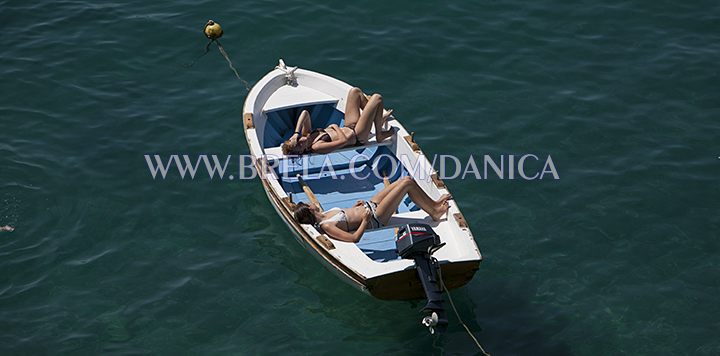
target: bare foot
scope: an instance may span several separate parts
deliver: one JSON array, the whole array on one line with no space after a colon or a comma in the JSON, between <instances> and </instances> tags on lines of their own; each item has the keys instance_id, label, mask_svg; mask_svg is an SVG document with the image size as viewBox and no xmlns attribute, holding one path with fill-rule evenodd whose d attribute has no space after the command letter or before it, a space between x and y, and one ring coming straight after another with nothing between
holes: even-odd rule
<instances>
[{"instance_id":1,"label":"bare foot","mask_svg":"<svg viewBox=\"0 0 720 356\"><path fill-rule=\"evenodd\" d=\"M393 136L395 132L395 130L393 129L388 129L390 130L382 131L376 135L376 138L377 142L381 142L388 138Z\"/></svg>"},{"instance_id":2,"label":"bare foot","mask_svg":"<svg viewBox=\"0 0 720 356\"><path fill-rule=\"evenodd\" d=\"M384 108L383 113L383 125L385 125L390 117L394 118L394 116L392 116L394 109L385 110Z\"/></svg>"},{"instance_id":3,"label":"bare foot","mask_svg":"<svg viewBox=\"0 0 720 356\"><path fill-rule=\"evenodd\" d=\"M452 195L450 194L444 194L435 202L438 204L442 204L449 201L450 200L452 200Z\"/></svg>"},{"instance_id":4,"label":"bare foot","mask_svg":"<svg viewBox=\"0 0 720 356\"><path fill-rule=\"evenodd\" d=\"M15 228L11 226L7 225L0 227L0 231L6 231L11 232L15 230Z\"/></svg>"},{"instance_id":5,"label":"bare foot","mask_svg":"<svg viewBox=\"0 0 720 356\"><path fill-rule=\"evenodd\" d=\"M449 209L449 204L445 201L437 207L435 212L431 215L431 217L434 221L438 221L446 214Z\"/></svg>"}]
</instances>

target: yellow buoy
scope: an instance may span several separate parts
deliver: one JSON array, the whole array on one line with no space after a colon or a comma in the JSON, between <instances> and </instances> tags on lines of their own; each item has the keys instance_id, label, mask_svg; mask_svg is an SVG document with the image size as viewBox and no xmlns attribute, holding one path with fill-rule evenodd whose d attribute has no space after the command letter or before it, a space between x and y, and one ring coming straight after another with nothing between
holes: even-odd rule
<instances>
[{"instance_id":1,"label":"yellow buoy","mask_svg":"<svg viewBox=\"0 0 720 356\"><path fill-rule=\"evenodd\" d=\"M218 39L223 35L223 31L220 25L212 20L209 20L205 26L204 31L204 33L208 39L214 40Z\"/></svg>"}]
</instances>

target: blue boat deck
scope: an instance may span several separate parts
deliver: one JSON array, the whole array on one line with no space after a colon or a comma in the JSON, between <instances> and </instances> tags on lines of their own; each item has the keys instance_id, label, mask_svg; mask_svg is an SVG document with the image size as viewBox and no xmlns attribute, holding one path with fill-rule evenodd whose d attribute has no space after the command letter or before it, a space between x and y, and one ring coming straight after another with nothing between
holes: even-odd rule
<instances>
[{"instance_id":1,"label":"blue boat deck","mask_svg":"<svg viewBox=\"0 0 720 356\"><path fill-rule=\"evenodd\" d=\"M295 157L288 157L276 160L274 169L285 192L291 195L294 202L310 202L296 177L299 173L305 182L309 186L325 210L335 207L344 208L353 206L357 200L368 200L384 188L383 176L387 176L392 182L408 174L390 149L384 146L371 146L325 154L318 154ZM292 108L278 111L268 114L268 125L265 131L264 147L277 147L294 131L294 125L301 110L306 109L310 111L314 127L324 127L331 123L342 124L343 114L329 104L323 104L305 108ZM395 247L394 228L385 228L365 232L357 246L368 256L375 261L382 262L399 259ZM414 203L406 196L398 209L398 213L418 210Z\"/></svg>"},{"instance_id":2,"label":"blue boat deck","mask_svg":"<svg viewBox=\"0 0 720 356\"><path fill-rule=\"evenodd\" d=\"M285 192L292 195L294 202L309 201L300 184L296 175L301 174L305 182L311 189L322 206L326 209L336 207L343 208L353 206L357 200L368 200L384 188L384 182L379 176L383 176L382 172L392 173L392 164L398 165L398 161L391 162L391 152L385 147L371 147L352 151L310 156L293 159L285 159L278 162L276 173ZM367 231L357 244L360 249L373 260L382 262L399 258L395 250L394 230L390 228ZM418 210L414 203L406 196L398 209L399 213ZM393 176L387 176L391 182L408 174L405 170L399 167ZM366 156L356 160L351 170L350 161L355 154L362 154Z\"/></svg>"}]
</instances>

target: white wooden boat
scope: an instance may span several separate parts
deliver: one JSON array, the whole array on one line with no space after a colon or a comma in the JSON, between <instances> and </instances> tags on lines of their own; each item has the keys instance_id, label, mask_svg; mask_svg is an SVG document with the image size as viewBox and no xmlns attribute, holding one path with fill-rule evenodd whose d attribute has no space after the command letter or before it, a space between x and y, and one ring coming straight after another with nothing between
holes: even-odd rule
<instances>
[{"instance_id":1,"label":"white wooden boat","mask_svg":"<svg viewBox=\"0 0 720 356\"><path fill-rule=\"evenodd\" d=\"M406 197L387 227L366 232L357 244L330 239L315 227L299 223L292 218L291 202L309 201L296 175L300 175L325 210L334 207L350 207L358 199L368 200L386 184L383 179L372 174L366 179L355 179L349 169L362 174L385 171L390 181L410 175L433 200L448 192L443 182L434 173L428 160L403 126L395 118L387 123L396 129L395 136L378 144L372 133L368 145L343 149L329 154L315 154L299 157L284 157L279 146L293 133L296 121L302 109L310 110L314 128L325 127L331 123L342 124L347 94L351 86L339 80L313 71L286 67L281 59L280 65L263 77L250 91L245 101L243 119L246 139L258 172L263 173L262 185L272 205L300 244L348 283L380 299L416 299L425 297L413 260L400 258L395 245L396 228L411 222L421 222L430 225L445 245L432 255L439 261L445 286L449 289L460 287L470 281L477 270L482 257L474 239L457 205L452 200L447 217L436 223ZM329 162L336 176L320 169ZM392 171L392 164L398 165L397 171Z\"/></svg>"}]
</instances>

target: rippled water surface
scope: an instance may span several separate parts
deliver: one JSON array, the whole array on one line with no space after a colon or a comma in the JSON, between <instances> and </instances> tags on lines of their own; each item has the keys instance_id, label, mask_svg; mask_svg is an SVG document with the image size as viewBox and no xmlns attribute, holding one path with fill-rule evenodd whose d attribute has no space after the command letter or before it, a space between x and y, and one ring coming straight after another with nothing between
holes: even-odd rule
<instances>
[{"instance_id":1,"label":"rippled water surface","mask_svg":"<svg viewBox=\"0 0 720 356\"><path fill-rule=\"evenodd\" d=\"M225 28L223 43L243 78L252 84L284 57L287 63L330 74L372 92L379 91L428 154L485 155L552 155L560 180L447 180L486 258L472 282L452 294L463 316L487 350L496 355L719 354L720 276L720 158L720 74L720 6L716 1L674 2L449 1L441 2L260 2L178 1L161 4L147 1L96 2L62 1L0 1L3 35L0 39L0 225L15 226L15 232L0 232L0 354L294 354L473 354L473 344L456 321L442 339L434 340L419 325L418 303L376 301L342 282L299 247L275 213L257 181L152 180L143 157L144 153L247 154L241 124L241 108L246 91L215 50L188 68L206 44L200 30L210 17Z\"/></svg>"}]
</instances>

